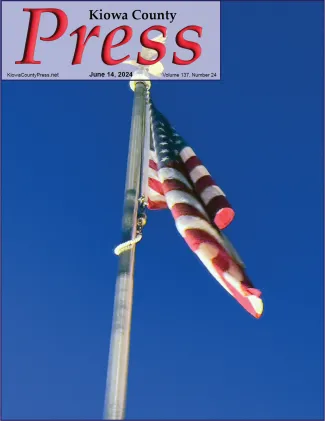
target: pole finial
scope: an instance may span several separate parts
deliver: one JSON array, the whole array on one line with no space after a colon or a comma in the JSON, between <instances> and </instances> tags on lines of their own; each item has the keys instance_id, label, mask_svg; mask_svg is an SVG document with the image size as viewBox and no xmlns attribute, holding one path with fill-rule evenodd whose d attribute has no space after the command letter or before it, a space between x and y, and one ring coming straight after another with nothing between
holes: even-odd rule
<instances>
[{"instance_id":1,"label":"pole finial","mask_svg":"<svg viewBox=\"0 0 325 421\"><path fill-rule=\"evenodd\" d=\"M130 88L134 91L135 91L135 87L138 82L143 83L149 91L150 87L151 89L151 84L148 72L144 69L142 69L134 72L132 77L129 83Z\"/></svg>"}]
</instances>

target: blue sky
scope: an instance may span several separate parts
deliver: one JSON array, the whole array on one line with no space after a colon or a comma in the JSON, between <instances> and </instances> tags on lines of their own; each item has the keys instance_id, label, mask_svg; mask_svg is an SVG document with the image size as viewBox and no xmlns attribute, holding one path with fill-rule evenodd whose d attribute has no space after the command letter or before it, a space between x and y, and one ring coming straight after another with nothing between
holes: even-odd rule
<instances>
[{"instance_id":1,"label":"blue sky","mask_svg":"<svg viewBox=\"0 0 325 421\"><path fill-rule=\"evenodd\" d=\"M198 154L228 196L236 212L234 223L226 230L245 262L252 281L263 293L266 313L256 321L215 282L181 239L168 212L151 212L137 256L130 363L127 418L323 419L323 327L323 2L223 2L222 7L222 82L159 82L152 87L152 94L156 104ZM3 419L80 418L102 418L105 383L117 260L111 251L119 243L126 162L133 95L125 82L4 82L3 87L2 179L3 241L3 310Z\"/></svg>"}]
</instances>

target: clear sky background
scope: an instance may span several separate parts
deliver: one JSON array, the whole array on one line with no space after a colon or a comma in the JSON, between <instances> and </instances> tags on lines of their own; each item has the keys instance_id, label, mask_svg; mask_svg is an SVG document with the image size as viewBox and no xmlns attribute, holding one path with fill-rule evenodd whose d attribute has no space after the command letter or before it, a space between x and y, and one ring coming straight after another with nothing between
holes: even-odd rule
<instances>
[{"instance_id":1,"label":"clear sky background","mask_svg":"<svg viewBox=\"0 0 325 421\"><path fill-rule=\"evenodd\" d=\"M161 82L153 85L152 94L156 104L199 155L227 195L237 213L233 224L226 230L247 265L249 274L256 287L263 291L266 312L260 320L255 320L216 283L180 237L168 211L151 212L137 254L127 413L127 418L259 418L323 419L323 291L323 2L227 2L222 4L222 82ZM112 251L120 240L121 218L132 103L132 93L125 82L4 82L3 87L3 185L3 311L3 418L80 418L102 418L117 260Z\"/></svg>"}]
</instances>

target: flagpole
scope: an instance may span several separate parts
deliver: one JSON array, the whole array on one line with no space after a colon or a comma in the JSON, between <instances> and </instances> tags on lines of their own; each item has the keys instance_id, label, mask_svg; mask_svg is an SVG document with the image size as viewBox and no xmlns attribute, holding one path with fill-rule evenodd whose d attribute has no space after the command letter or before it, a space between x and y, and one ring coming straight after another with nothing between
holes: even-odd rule
<instances>
[{"instance_id":1,"label":"flagpole","mask_svg":"<svg viewBox=\"0 0 325 421\"><path fill-rule=\"evenodd\" d=\"M120 254L116 283L113 318L109 356L104 409L104 419L124 419L125 414L128 374L129 353L133 296L135 253L136 242L131 247ZM134 97L126 178L124 204L124 210L122 222L122 242L126 243L135 238L136 235L142 158L142 153L145 133L146 113L146 90L150 88L150 81L143 77L143 81L131 81L130 86L134 93Z\"/></svg>"}]
</instances>

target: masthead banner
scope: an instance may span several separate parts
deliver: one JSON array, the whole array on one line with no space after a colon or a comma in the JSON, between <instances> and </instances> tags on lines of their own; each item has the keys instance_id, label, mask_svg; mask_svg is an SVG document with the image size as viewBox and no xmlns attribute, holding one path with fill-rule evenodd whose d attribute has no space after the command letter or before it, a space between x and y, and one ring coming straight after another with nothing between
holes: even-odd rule
<instances>
[{"instance_id":1,"label":"masthead banner","mask_svg":"<svg viewBox=\"0 0 325 421\"><path fill-rule=\"evenodd\" d=\"M181 1L108 1L104 2L40 1L2 1L2 80L129 80L134 77L138 69L147 71L150 75L150 79L171 80L220 80L220 1L206 1L189 2Z\"/></svg>"}]
</instances>

